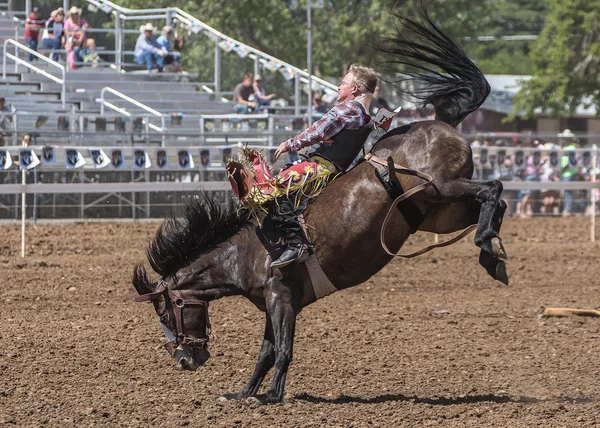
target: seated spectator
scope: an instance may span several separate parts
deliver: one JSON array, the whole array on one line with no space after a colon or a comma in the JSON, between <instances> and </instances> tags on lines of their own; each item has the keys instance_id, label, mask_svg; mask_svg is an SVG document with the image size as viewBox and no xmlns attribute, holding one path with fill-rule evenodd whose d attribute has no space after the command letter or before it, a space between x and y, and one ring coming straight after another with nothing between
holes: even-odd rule
<instances>
[{"instance_id":1,"label":"seated spectator","mask_svg":"<svg viewBox=\"0 0 600 428\"><path fill-rule=\"evenodd\" d=\"M256 75L254 79L253 90L254 88L254 99L258 104L256 108L257 112L261 110L263 106L270 106L271 100L275 97L274 93L267 95L265 91L264 87L262 87L262 76Z\"/></svg>"},{"instance_id":2,"label":"seated spectator","mask_svg":"<svg viewBox=\"0 0 600 428\"><path fill-rule=\"evenodd\" d=\"M171 40L173 36L173 28L170 26L163 27L161 36L157 40L158 45L167 52L167 54L164 59L164 64L170 66L171 72L181 72L182 61L182 57L180 52L172 51L171 46Z\"/></svg>"},{"instance_id":3,"label":"seated spectator","mask_svg":"<svg viewBox=\"0 0 600 428\"><path fill-rule=\"evenodd\" d=\"M3 136L9 135L7 131L10 131L12 128L12 112L13 114L12 108L6 105L4 96L0 94L0 135Z\"/></svg>"},{"instance_id":4,"label":"seated spectator","mask_svg":"<svg viewBox=\"0 0 600 428\"><path fill-rule=\"evenodd\" d=\"M72 6L69 11L69 17L65 23L65 29L68 39L66 45L68 52L68 64L71 69L76 69L78 64L85 62L85 57L95 53L95 40L86 38L86 31L89 27L88 23L81 15L82 9ZM89 46L93 46L94 50L93 52ZM87 41L89 40L93 40L88 45ZM97 53L95 57L97 60Z\"/></svg>"},{"instance_id":5,"label":"seated spectator","mask_svg":"<svg viewBox=\"0 0 600 428\"><path fill-rule=\"evenodd\" d=\"M526 160L526 165L524 169L524 176L523 181L527 182L540 181L544 170L541 159L535 154L527 157ZM536 196L539 196L539 192L534 190L522 189L519 195L519 201L516 210L518 215L523 218L528 218L533 216L533 205L530 199L536 199ZM543 150L543 142L535 140L533 144L536 149Z\"/></svg>"},{"instance_id":6,"label":"seated spectator","mask_svg":"<svg viewBox=\"0 0 600 428\"><path fill-rule=\"evenodd\" d=\"M236 104L234 106L234 111L238 114L248 114L258 107L258 103L254 101L250 101L250 97L254 94L253 81L253 73L246 73L243 77L242 82L235 86L233 95L233 99Z\"/></svg>"},{"instance_id":7,"label":"seated spectator","mask_svg":"<svg viewBox=\"0 0 600 428\"><path fill-rule=\"evenodd\" d=\"M135 48L134 53L136 63L147 66L148 73L151 73L155 64L159 72L162 72L167 51L162 48L158 43L156 38L152 35L155 29L151 23L147 23L142 27L143 33L138 37Z\"/></svg>"},{"instance_id":8,"label":"seated spectator","mask_svg":"<svg viewBox=\"0 0 600 428\"><path fill-rule=\"evenodd\" d=\"M369 109L369 114L374 117L379 109L383 107L391 112L391 109L388 103L384 98L380 97L380 86L378 85L375 89L372 96L372 100Z\"/></svg>"},{"instance_id":9,"label":"seated spectator","mask_svg":"<svg viewBox=\"0 0 600 428\"><path fill-rule=\"evenodd\" d=\"M558 164L558 158L552 159L552 156L545 156L542 164L543 168L543 172L540 180L547 183L561 181L561 170ZM542 205L543 203L542 212L543 214L550 215L554 214L554 207L558 202L560 198L560 194L559 190L543 189L541 191ZM560 146L556 146L552 143L546 143L544 147L547 150L558 150Z\"/></svg>"},{"instance_id":10,"label":"seated spectator","mask_svg":"<svg viewBox=\"0 0 600 428\"><path fill-rule=\"evenodd\" d=\"M31 49L37 51L38 42L39 36L39 31L45 26L45 21L41 19L39 12L39 8L35 7L30 15L26 20L25 25L25 38L27 46ZM33 61L37 59L34 55L30 53L29 56L29 62Z\"/></svg>"},{"instance_id":11,"label":"seated spectator","mask_svg":"<svg viewBox=\"0 0 600 428\"><path fill-rule=\"evenodd\" d=\"M563 141L566 156L561 157L561 165L562 181L565 182L576 181L581 180L580 167L576 151L579 141L569 129L565 129L561 134ZM573 214L571 213L581 212L581 203L576 200L578 192L574 190L564 190L564 206L563 215Z\"/></svg>"},{"instance_id":12,"label":"seated spectator","mask_svg":"<svg viewBox=\"0 0 600 428\"><path fill-rule=\"evenodd\" d=\"M61 49L64 42L64 10L60 8L53 12L54 16L51 13L51 18L46 23L42 41L42 46L53 50L51 57L52 60L57 61L59 60L59 53L54 51Z\"/></svg>"},{"instance_id":13,"label":"seated spectator","mask_svg":"<svg viewBox=\"0 0 600 428\"><path fill-rule=\"evenodd\" d=\"M318 113L320 114L315 116L323 117L321 116L329 111L329 107L323 102L321 93L316 93L313 97L312 104L312 108L314 113Z\"/></svg>"}]
</instances>

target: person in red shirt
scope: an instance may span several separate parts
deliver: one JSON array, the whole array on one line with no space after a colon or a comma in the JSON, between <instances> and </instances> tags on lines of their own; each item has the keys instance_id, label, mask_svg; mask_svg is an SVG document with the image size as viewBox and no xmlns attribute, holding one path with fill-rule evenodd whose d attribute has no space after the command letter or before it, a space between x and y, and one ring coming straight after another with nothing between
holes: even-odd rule
<instances>
[{"instance_id":1,"label":"person in red shirt","mask_svg":"<svg viewBox=\"0 0 600 428\"><path fill-rule=\"evenodd\" d=\"M26 43L31 50L37 51L38 42L40 29L45 25L45 21L41 17L39 12L39 8L35 7L32 11L30 15L26 20L25 25L25 37ZM30 53L29 56L29 60L30 62L36 59L34 55Z\"/></svg>"}]
</instances>

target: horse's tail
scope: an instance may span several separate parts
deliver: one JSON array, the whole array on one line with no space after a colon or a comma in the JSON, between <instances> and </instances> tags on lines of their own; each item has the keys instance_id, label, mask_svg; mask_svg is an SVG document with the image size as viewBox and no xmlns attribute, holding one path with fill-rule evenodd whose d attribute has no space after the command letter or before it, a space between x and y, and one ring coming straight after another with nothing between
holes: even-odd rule
<instances>
[{"instance_id":1,"label":"horse's tail","mask_svg":"<svg viewBox=\"0 0 600 428\"><path fill-rule=\"evenodd\" d=\"M441 120L455 127L470 113L476 110L485 100L489 94L490 87L483 74L476 64L471 61L461 47L443 32L431 19L422 5L417 7L421 22L395 14L400 24L394 37L386 40L380 50L393 58L383 62L389 66L401 64L417 70L402 73L417 81L417 86L422 86L411 91L394 85L402 92L419 100L423 106L430 104L434 106L437 120Z\"/></svg>"},{"instance_id":2,"label":"horse's tail","mask_svg":"<svg viewBox=\"0 0 600 428\"><path fill-rule=\"evenodd\" d=\"M133 274L132 283L137 291L141 294L147 293L152 289L153 283L147 271L141 263L135 265Z\"/></svg>"}]
</instances>

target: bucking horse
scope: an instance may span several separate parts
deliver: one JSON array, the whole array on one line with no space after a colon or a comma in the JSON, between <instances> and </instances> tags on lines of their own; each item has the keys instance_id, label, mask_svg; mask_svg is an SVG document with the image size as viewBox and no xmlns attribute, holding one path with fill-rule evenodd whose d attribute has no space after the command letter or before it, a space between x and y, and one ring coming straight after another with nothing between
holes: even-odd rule
<instances>
[{"instance_id":1,"label":"bucking horse","mask_svg":"<svg viewBox=\"0 0 600 428\"><path fill-rule=\"evenodd\" d=\"M360 162L350 171L329 182L321 195L311 200L302 216L319 266L333 292L364 283L391 261L412 233L418 230L441 234L452 233L476 224L475 244L481 249L479 262L493 278L507 284L506 254L499 235L506 204L501 198L502 184L498 181L471 181L474 167L470 146L455 128L469 113L477 109L489 94L490 88L481 71L466 55L428 16L424 10L420 10L419 19L401 18L397 34L385 43L383 49L394 62L411 66L413 77L423 83L414 96L435 108L436 120L416 122L389 131L379 139L366 157L372 160ZM246 386L232 397L270 403L282 402L288 368L292 359L297 314L320 297L306 263L295 263L283 268L270 268L270 262L280 256L279 237L268 216L257 220L232 199L227 205L201 190L189 203L183 213L166 219L147 248L148 262L161 279L154 282L141 263L135 267L132 282L139 295L135 301L151 301L168 341L165 345L180 370L197 370L209 357L209 302L227 296L243 295L266 314L264 336L254 371ZM275 370L271 385L264 394L258 394L262 381L274 365ZM384 168L374 168L373 159L383 160ZM431 185L423 187L424 177L430 177Z\"/></svg>"}]
</instances>

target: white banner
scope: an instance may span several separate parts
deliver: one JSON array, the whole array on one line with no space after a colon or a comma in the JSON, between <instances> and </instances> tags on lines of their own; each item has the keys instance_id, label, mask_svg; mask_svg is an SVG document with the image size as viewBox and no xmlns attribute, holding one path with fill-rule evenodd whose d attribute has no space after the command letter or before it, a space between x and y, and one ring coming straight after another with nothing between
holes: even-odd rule
<instances>
[{"instance_id":1,"label":"white banner","mask_svg":"<svg viewBox=\"0 0 600 428\"><path fill-rule=\"evenodd\" d=\"M188 150L179 150L178 153L178 164L180 169L191 169L195 167L194 163L193 158L190 151Z\"/></svg>"},{"instance_id":2,"label":"white banner","mask_svg":"<svg viewBox=\"0 0 600 428\"><path fill-rule=\"evenodd\" d=\"M116 169L124 169L126 165L125 163L125 159L123 153L121 149L113 149L111 153L111 160L112 166Z\"/></svg>"},{"instance_id":3,"label":"white banner","mask_svg":"<svg viewBox=\"0 0 600 428\"><path fill-rule=\"evenodd\" d=\"M156 152L156 166L161 169L165 169L168 168L168 157L167 150L165 149L157 149Z\"/></svg>"},{"instance_id":4,"label":"white banner","mask_svg":"<svg viewBox=\"0 0 600 428\"><path fill-rule=\"evenodd\" d=\"M8 150L4 149L0 149L0 169L8 169L12 167L12 159L10 154Z\"/></svg>"},{"instance_id":5,"label":"white banner","mask_svg":"<svg viewBox=\"0 0 600 428\"><path fill-rule=\"evenodd\" d=\"M133 165L135 169L145 169L150 168L151 164L150 159L146 151L147 150L139 149L135 149L133 153Z\"/></svg>"},{"instance_id":6,"label":"white banner","mask_svg":"<svg viewBox=\"0 0 600 428\"><path fill-rule=\"evenodd\" d=\"M40 164L40 161L36 154L32 149L27 148L23 148L19 150L19 163L20 169L30 169L34 168Z\"/></svg>"},{"instance_id":7,"label":"white banner","mask_svg":"<svg viewBox=\"0 0 600 428\"><path fill-rule=\"evenodd\" d=\"M67 168L71 169L74 168L79 168L84 165L86 162L79 150L71 148L69 149L65 149L65 159Z\"/></svg>"},{"instance_id":8,"label":"white banner","mask_svg":"<svg viewBox=\"0 0 600 428\"><path fill-rule=\"evenodd\" d=\"M94 164L94 167L98 169L103 168L110 164L111 162L110 158L106 154L102 149L98 148L93 148L89 150L89 152Z\"/></svg>"},{"instance_id":9,"label":"white banner","mask_svg":"<svg viewBox=\"0 0 600 428\"><path fill-rule=\"evenodd\" d=\"M41 162L44 164L56 164L56 160L54 147L50 146L44 146L42 149L42 155Z\"/></svg>"}]
</instances>

